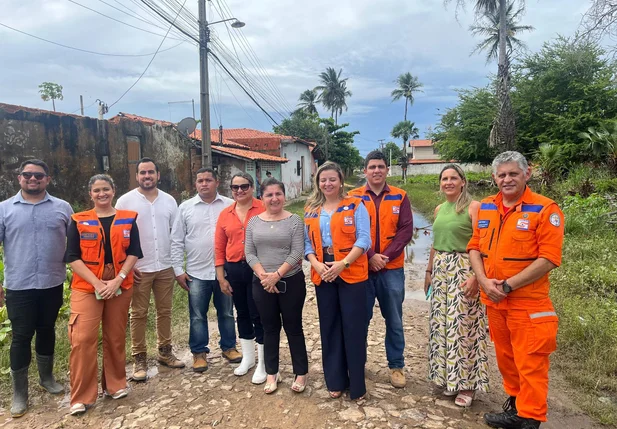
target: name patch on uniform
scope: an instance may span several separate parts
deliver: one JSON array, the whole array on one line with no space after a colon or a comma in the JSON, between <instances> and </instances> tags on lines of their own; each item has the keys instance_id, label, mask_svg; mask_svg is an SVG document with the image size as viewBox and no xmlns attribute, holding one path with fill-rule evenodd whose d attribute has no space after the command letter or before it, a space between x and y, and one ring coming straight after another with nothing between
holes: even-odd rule
<instances>
[{"instance_id":1,"label":"name patch on uniform","mask_svg":"<svg viewBox=\"0 0 617 429\"><path fill-rule=\"evenodd\" d=\"M127 229L123 230L123 237L126 238L130 238L130 234L131 230L130 229Z\"/></svg>"},{"instance_id":2,"label":"name patch on uniform","mask_svg":"<svg viewBox=\"0 0 617 429\"><path fill-rule=\"evenodd\" d=\"M400 212L400 206L392 206L392 213L395 214L399 214Z\"/></svg>"},{"instance_id":3,"label":"name patch on uniform","mask_svg":"<svg viewBox=\"0 0 617 429\"><path fill-rule=\"evenodd\" d=\"M529 222L531 222L527 219L518 219L517 222L516 228L519 230L528 230L529 228Z\"/></svg>"},{"instance_id":4,"label":"name patch on uniform","mask_svg":"<svg viewBox=\"0 0 617 429\"><path fill-rule=\"evenodd\" d=\"M490 221L491 220L479 220L478 223L478 228L480 229L484 229L489 227Z\"/></svg>"},{"instance_id":5,"label":"name patch on uniform","mask_svg":"<svg viewBox=\"0 0 617 429\"><path fill-rule=\"evenodd\" d=\"M353 216L345 216L344 219L344 224L347 225L353 225Z\"/></svg>"},{"instance_id":6,"label":"name patch on uniform","mask_svg":"<svg viewBox=\"0 0 617 429\"><path fill-rule=\"evenodd\" d=\"M84 232L80 234L80 239L83 240L97 240L98 236L98 234L93 232Z\"/></svg>"},{"instance_id":7,"label":"name patch on uniform","mask_svg":"<svg viewBox=\"0 0 617 429\"><path fill-rule=\"evenodd\" d=\"M556 213L554 213L550 215L549 220L552 225L556 227L559 227L561 223L561 220L558 214Z\"/></svg>"}]
</instances>

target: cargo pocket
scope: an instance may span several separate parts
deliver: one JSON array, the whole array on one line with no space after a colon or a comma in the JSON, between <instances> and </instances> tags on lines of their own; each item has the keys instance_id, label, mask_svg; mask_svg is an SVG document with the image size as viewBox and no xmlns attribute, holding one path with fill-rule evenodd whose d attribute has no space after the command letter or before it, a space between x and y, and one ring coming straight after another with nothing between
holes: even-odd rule
<instances>
[{"instance_id":1,"label":"cargo pocket","mask_svg":"<svg viewBox=\"0 0 617 429\"><path fill-rule=\"evenodd\" d=\"M558 325L558 318L555 311L536 312L528 311L530 319L530 323L528 341L528 350L527 354L533 354L548 355L556 350L556 341Z\"/></svg>"},{"instance_id":2,"label":"cargo pocket","mask_svg":"<svg viewBox=\"0 0 617 429\"><path fill-rule=\"evenodd\" d=\"M73 336L75 332L76 326L75 326L77 318L79 314L75 313L71 313L69 317L68 326L68 335L71 346L73 346Z\"/></svg>"}]
</instances>

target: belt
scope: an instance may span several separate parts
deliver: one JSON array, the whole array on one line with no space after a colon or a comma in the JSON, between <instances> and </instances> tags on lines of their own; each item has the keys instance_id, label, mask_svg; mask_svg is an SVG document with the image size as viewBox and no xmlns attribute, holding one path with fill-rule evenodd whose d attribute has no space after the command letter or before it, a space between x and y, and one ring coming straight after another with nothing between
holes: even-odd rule
<instances>
[{"instance_id":1,"label":"belt","mask_svg":"<svg viewBox=\"0 0 617 429\"><path fill-rule=\"evenodd\" d=\"M334 251L332 246L326 246L328 247L323 247L323 252L326 254L330 255L334 255Z\"/></svg>"}]
</instances>

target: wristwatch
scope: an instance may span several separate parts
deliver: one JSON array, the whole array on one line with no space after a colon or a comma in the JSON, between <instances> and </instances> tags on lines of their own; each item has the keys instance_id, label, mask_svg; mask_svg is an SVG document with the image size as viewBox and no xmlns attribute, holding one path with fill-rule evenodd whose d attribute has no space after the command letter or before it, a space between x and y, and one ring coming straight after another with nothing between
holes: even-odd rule
<instances>
[{"instance_id":1,"label":"wristwatch","mask_svg":"<svg viewBox=\"0 0 617 429\"><path fill-rule=\"evenodd\" d=\"M350 267L350 263L345 259L342 260L342 261L345 267L345 268L349 268Z\"/></svg>"},{"instance_id":2,"label":"wristwatch","mask_svg":"<svg viewBox=\"0 0 617 429\"><path fill-rule=\"evenodd\" d=\"M126 280L127 275L122 271L120 271L118 275L124 280L125 278Z\"/></svg>"},{"instance_id":3,"label":"wristwatch","mask_svg":"<svg viewBox=\"0 0 617 429\"><path fill-rule=\"evenodd\" d=\"M508 284L506 280L504 280L504 282L502 284L503 292L507 294L508 294L513 291L512 290L511 286Z\"/></svg>"}]
</instances>

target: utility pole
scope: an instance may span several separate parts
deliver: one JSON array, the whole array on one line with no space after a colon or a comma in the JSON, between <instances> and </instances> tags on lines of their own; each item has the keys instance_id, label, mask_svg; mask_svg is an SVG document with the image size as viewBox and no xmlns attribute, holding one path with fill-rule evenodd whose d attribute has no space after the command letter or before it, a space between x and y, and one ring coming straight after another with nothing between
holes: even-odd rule
<instances>
[{"instance_id":1,"label":"utility pole","mask_svg":"<svg viewBox=\"0 0 617 429\"><path fill-rule=\"evenodd\" d=\"M84 116L84 110L83 101L83 97L84 96L80 95L80 101L81 115Z\"/></svg>"},{"instance_id":2,"label":"utility pole","mask_svg":"<svg viewBox=\"0 0 617 429\"><path fill-rule=\"evenodd\" d=\"M379 145L380 150L383 152L384 148L384 143L385 139L378 139Z\"/></svg>"},{"instance_id":3,"label":"utility pole","mask_svg":"<svg viewBox=\"0 0 617 429\"><path fill-rule=\"evenodd\" d=\"M209 82L208 81L208 52L209 32L206 14L206 0L199 0L199 29L200 51L200 105L201 127L202 163L202 167L212 167L211 137L210 130Z\"/></svg>"}]
</instances>

